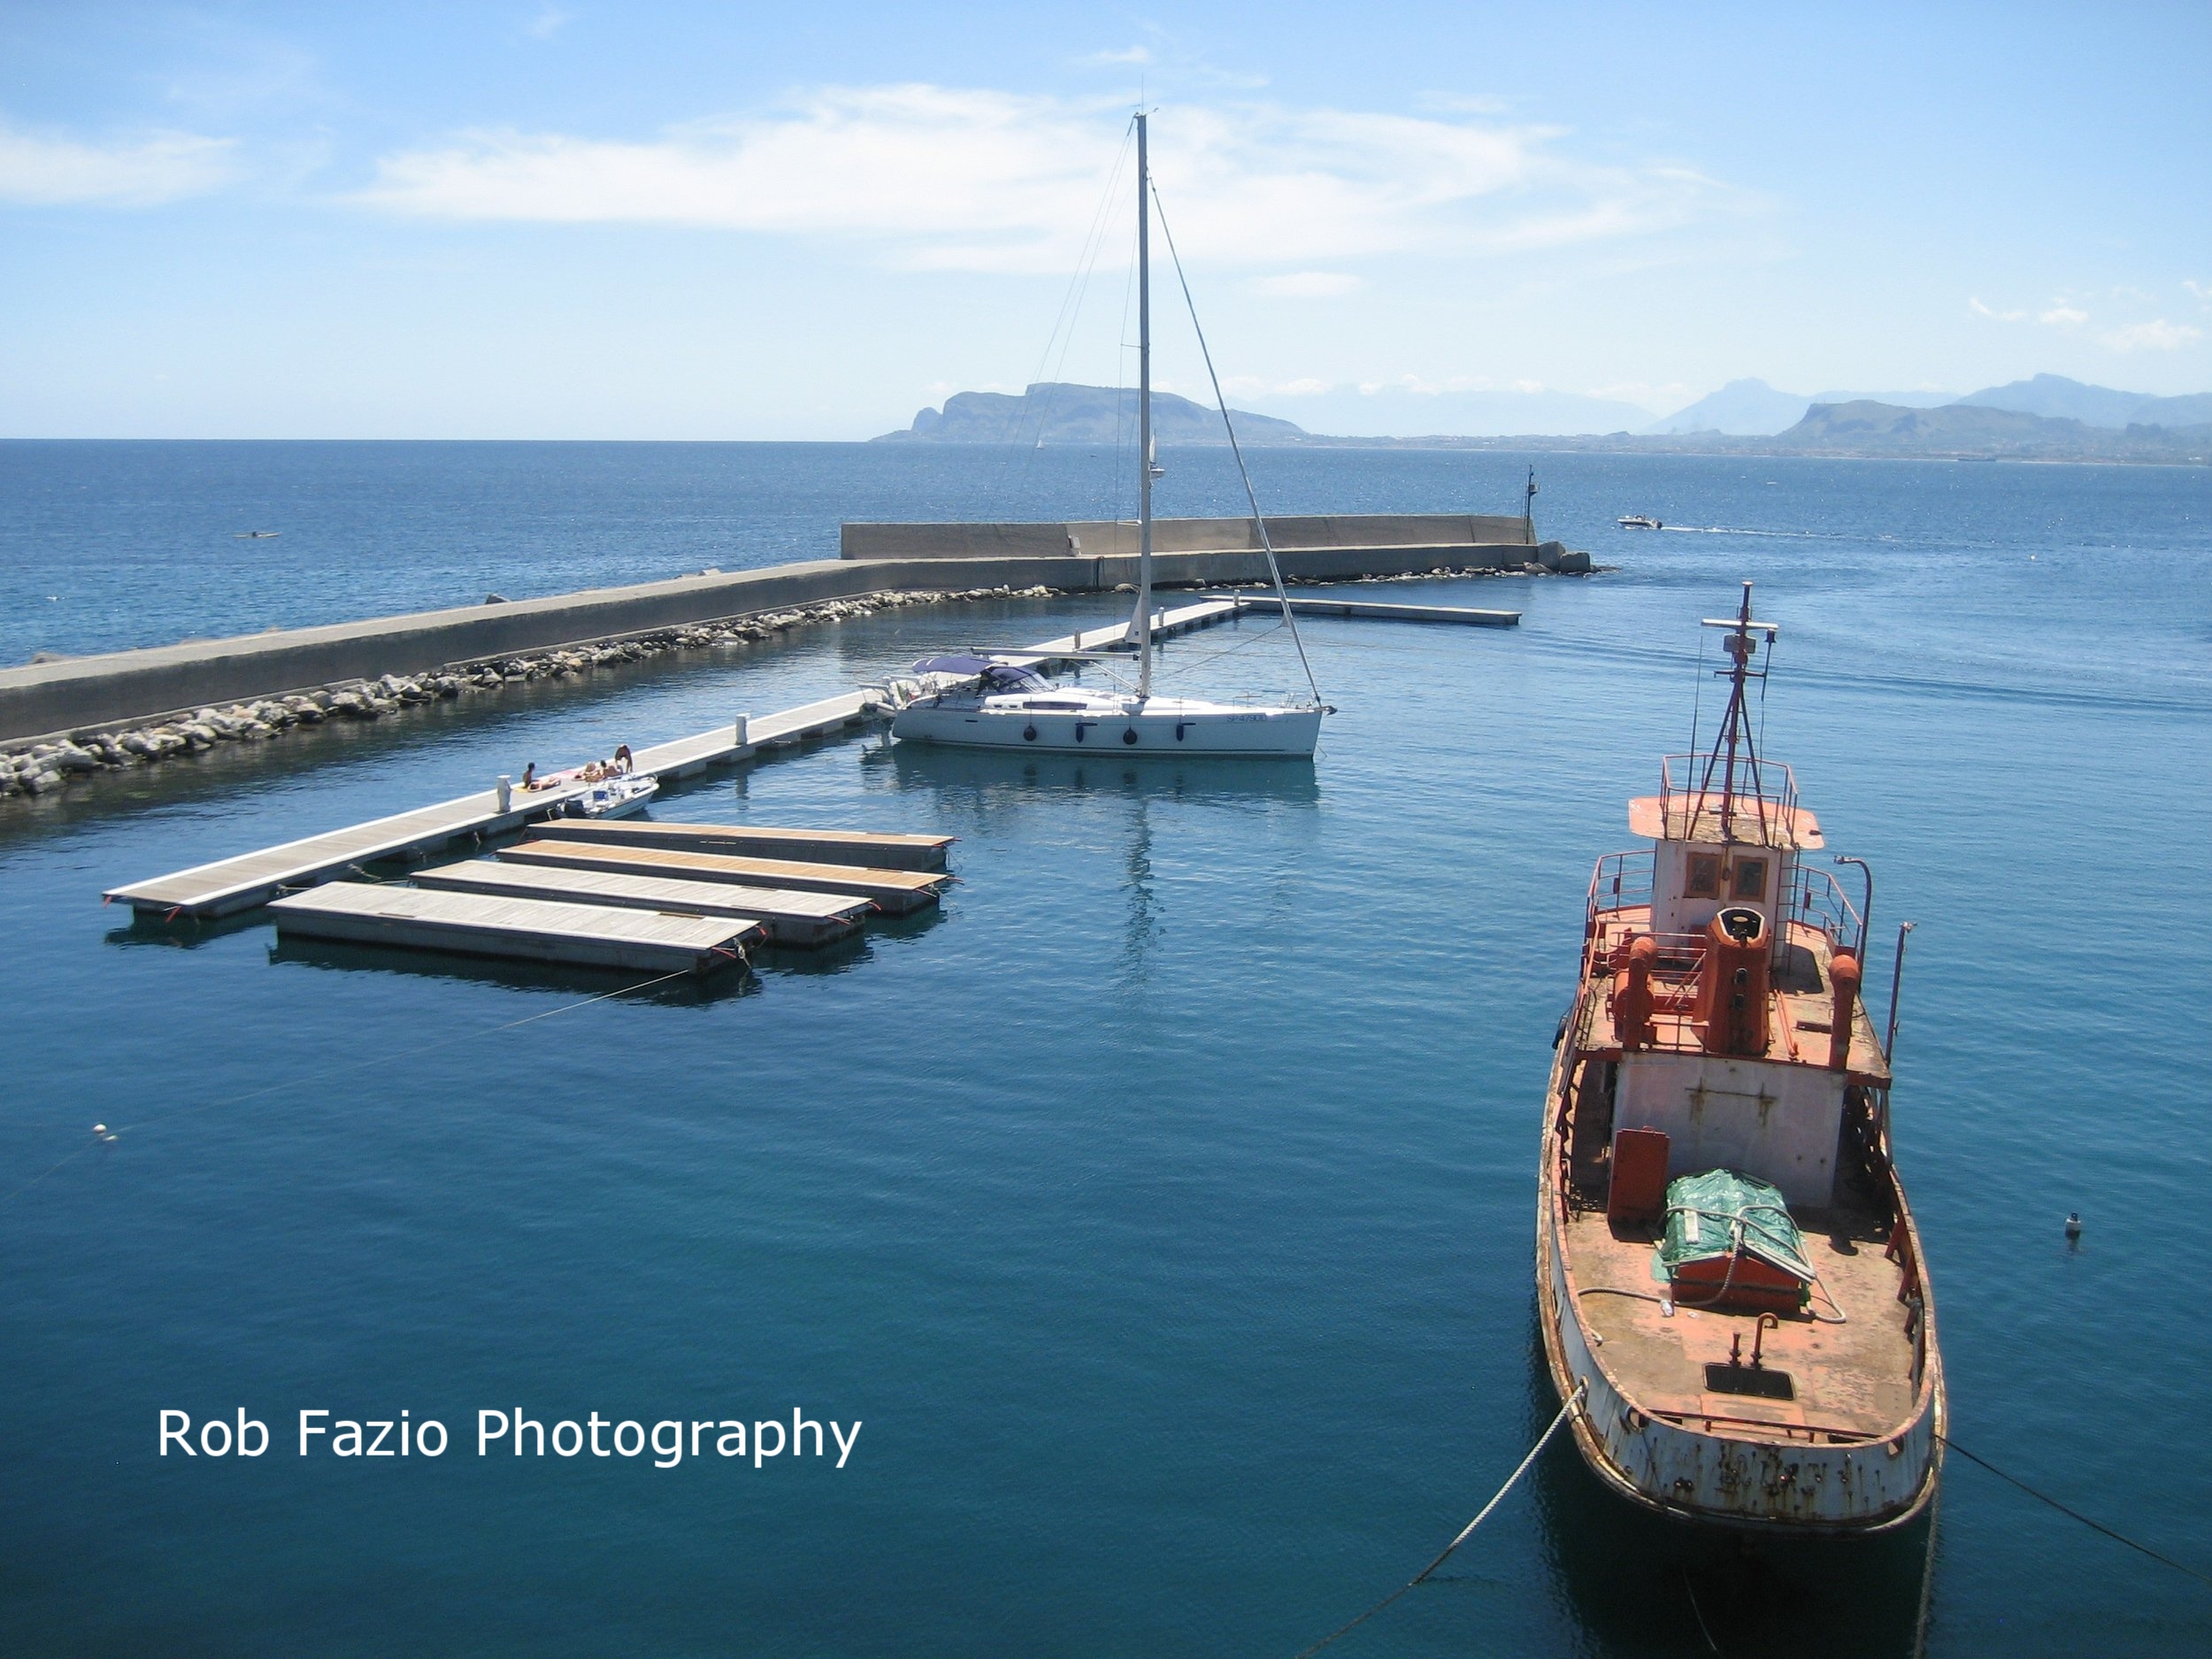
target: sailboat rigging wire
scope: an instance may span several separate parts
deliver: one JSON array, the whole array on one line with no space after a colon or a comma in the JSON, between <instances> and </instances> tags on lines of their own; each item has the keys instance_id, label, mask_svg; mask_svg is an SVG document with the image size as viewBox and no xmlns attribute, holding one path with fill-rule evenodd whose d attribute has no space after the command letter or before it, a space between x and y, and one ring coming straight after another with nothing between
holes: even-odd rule
<instances>
[{"instance_id":1,"label":"sailboat rigging wire","mask_svg":"<svg viewBox=\"0 0 2212 1659\"><path fill-rule=\"evenodd\" d=\"M1563 1423L1578 1411L1588 1382L1579 1382L1556 1415L1502 1487L1458 1535L1423 1570L1398 1589L1324 1639L1302 1650L1294 1659L1310 1659L1426 1580L1499 1505L1533 1463Z\"/></svg>"},{"instance_id":2,"label":"sailboat rigging wire","mask_svg":"<svg viewBox=\"0 0 2212 1659\"><path fill-rule=\"evenodd\" d=\"M1129 148L1130 135L1126 134L1115 158L1093 218L1079 248L1075 269L1038 361L1032 384L1056 385L1064 373L1085 296L1103 246L1110 213ZM1037 401L1033 423L1025 419L1016 434L1022 449L1021 477L1026 482L1049 415L1052 395L1048 392ZM1058 364L1052 365L1055 343L1059 347ZM1002 480L1010 457L1001 462ZM1051 380L1045 380L1048 365L1054 370Z\"/></svg>"},{"instance_id":3,"label":"sailboat rigging wire","mask_svg":"<svg viewBox=\"0 0 2212 1659\"><path fill-rule=\"evenodd\" d=\"M1155 186L1151 193L1171 255L1225 426L1283 615L1316 703L1322 698L1298 630L1272 546L1210 350L1164 210Z\"/></svg>"}]
</instances>

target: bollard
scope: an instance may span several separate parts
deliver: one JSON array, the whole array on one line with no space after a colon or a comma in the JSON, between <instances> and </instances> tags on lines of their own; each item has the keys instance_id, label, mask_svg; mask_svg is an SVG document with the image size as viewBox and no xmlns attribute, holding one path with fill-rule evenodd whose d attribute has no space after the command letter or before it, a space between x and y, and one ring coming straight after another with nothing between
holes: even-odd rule
<instances>
[{"instance_id":1,"label":"bollard","mask_svg":"<svg viewBox=\"0 0 2212 1659\"><path fill-rule=\"evenodd\" d=\"M749 714L741 714L735 717L733 732L734 748L741 749L749 747Z\"/></svg>"},{"instance_id":2,"label":"bollard","mask_svg":"<svg viewBox=\"0 0 2212 1659\"><path fill-rule=\"evenodd\" d=\"M511 777L503 774L498 777L496 784L496 810L501 815L505 815L511 810Z\"/></svg>"}]
</instances>

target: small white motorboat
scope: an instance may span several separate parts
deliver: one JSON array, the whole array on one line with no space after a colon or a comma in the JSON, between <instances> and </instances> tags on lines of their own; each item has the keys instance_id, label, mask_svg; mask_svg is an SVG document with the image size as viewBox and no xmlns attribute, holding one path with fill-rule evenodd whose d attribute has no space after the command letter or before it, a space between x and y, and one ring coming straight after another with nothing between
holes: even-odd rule
<instances>
[{"instance_id":1,"label":"small white motorboat","mask_svg":"<svg viewBox=\"0 0 2212 1659\"><path fill-rule=\"evenodd\" d=\"M568 803L568 810L573 815L597 819L610 819L624 817L642 808L657 791L657 780L649 775L624 774L595 781Z\"/></svg>"},{"instance_id":2,"label":"small white motorboat","mask_svg":"<svg viewBox=\"0 0 2212 1659\"><path fill-rule=\"evenodd\" d=\"M1625 529L1659 530L1664 527L1663 522L1655 518L1641 515L1624 515L1617 519L1617 526Z\"/></svg>"}]
</instances>

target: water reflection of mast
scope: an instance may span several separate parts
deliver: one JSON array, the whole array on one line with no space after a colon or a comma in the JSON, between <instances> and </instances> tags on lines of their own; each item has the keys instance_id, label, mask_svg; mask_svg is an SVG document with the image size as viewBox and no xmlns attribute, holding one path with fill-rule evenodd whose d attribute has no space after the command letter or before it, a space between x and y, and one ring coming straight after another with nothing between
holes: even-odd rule
<instances>
[{"instance_id":1,"label":"water reflection of mast","mask_svg":"<svg viewBox=\"0 0 2212 1659\"><path fill-rule=\"evenodd\" d=\"M1151 860L1153 833L1149 819L1149 796L1134 770L1123 773L1123 783L1133 808L1133 824L1126 860L1130 904L1122 956L1123 975L1129 988L1134 989L1143 982L1147 950L1161 932L1158 899L1153 889Z\"/></svg>"}]
</instances>

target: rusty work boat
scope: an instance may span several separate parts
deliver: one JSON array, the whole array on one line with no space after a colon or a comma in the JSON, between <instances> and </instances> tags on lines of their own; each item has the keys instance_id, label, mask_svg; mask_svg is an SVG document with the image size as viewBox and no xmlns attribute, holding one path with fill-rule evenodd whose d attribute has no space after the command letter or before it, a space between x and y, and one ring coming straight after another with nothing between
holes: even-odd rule
<instances>
[{"instance_id":1,"label":"rusty work boat","mask_svg":"<svg viewBox=\"0 0 2212 1659\"><path fill-rule=\"evenodd\" d=\"M1640 1506L1686 1521L1802 1536L1870 1534L1905 1524L1929 1504L1939 1479L1946 1408L1933 1305L1917 1233L1890 1158L1888 1047L1859 998L1867 924L1830 874L1804 862L1825 843L1787 768L1758 753L1747 688L1763 684L1776 628L1753 618L1749 582L1738 616L1705 625L1724 630L1729 704L1710 749L1663 760L1660 794L1630 803L1630 829L1652 847L1601 859L1589 891L1580 980L1561 1031L1543 1112L1536 1250L1540 1320L1548 1365L1563 1401L1582 1394L1572 1428L1583 1458L1603 1484Z\"/></svg>"}]
</instances>

